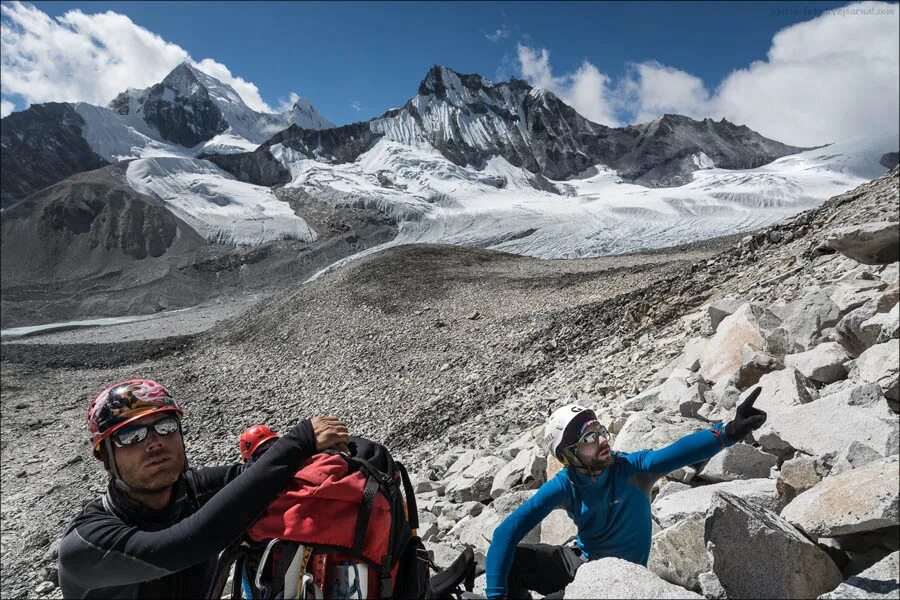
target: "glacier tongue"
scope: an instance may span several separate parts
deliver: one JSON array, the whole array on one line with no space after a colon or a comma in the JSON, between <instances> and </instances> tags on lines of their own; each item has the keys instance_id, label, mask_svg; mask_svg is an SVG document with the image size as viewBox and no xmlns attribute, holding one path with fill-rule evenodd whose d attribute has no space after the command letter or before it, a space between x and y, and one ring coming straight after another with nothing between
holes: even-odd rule
<instances>
[{"instance_id":1,"label":"glacier tongue","mask_svg":"<svg viewBox=\"0 0 900 600\"><path fill-rule=\"evenodd\" d=\"M138 191L160 199L176 214L207 239L213 242L231 244L256 244L279 239L294 239L309 242L317 240L316 234L303 219L295 215L288 204L277 199L271 189L241 182L209 162L185 157L155 157L135 160L128 165L126 176L130 186Z\"/></svg>"}]
</instances>

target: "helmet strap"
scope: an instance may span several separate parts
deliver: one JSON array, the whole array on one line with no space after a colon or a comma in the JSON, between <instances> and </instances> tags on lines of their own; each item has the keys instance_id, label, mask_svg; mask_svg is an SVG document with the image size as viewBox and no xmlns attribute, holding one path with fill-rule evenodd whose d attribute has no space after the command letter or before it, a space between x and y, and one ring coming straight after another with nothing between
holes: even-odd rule
<instances>
[{"instance_id":1,"label":"helmet strap","mask_svg":"<svg viewBox=\"0 0 900 600\"><path fill-rule=\"evenodd\" d=\"M104 462L113 484L116 488L128 494L133 489L119 476L115 460L114 448L110 438L104 439L105 457Z\"/></svg>"}]
</instances>

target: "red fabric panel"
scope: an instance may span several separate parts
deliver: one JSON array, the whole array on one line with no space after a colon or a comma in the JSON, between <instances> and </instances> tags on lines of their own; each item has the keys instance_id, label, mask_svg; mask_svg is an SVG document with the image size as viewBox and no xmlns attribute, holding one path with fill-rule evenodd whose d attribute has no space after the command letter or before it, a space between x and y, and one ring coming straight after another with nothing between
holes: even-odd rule
<instances>
[{"instance_id":1,"label":"red fabric panel","mask_svg":"<svg viewBox=\"0 0 900 600\"><path fill-rule=\"evenodd\" d=\"M284 491L270 504L267 510L246 533L254 542L276 538L315 545L325 545L352 548L359 509L365 488L366 476L360 471L349 474L347 461L338 455L318 454L304 462ZM380 491L376 494L362 556L379 565L388 550L388 539L391 521L389 503Z\"/></svg>"}]
</instances>

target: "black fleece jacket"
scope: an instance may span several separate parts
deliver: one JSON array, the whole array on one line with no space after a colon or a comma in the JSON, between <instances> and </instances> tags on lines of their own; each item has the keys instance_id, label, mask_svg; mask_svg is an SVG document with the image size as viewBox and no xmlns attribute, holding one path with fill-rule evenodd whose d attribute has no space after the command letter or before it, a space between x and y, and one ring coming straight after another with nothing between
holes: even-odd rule
<instances>
[{"instance_id":1,"label":"black fleece jacket","mask_svg":"<svg viewBox=\"0 0 900 600\"><path fill-rule=\"evenodd\" d=\"M310 420L303 420L275 444L251 467L241 465L189 469L176 485L172 503L161 511L149 510L133 502L111 485L105 497L89 502L69 526L60 541L58 565L60 587L65 598L206 598L214 576L218 553L239 537L262 513L295 473L302 462L316 451L315 435Z\"/></svg>"}]
</instances>

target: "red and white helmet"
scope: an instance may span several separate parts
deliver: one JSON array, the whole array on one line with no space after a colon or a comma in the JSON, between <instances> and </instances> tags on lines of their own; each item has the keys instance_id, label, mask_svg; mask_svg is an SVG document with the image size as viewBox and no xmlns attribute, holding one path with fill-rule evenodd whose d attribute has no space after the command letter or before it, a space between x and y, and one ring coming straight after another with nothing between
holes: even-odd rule
<instances>
[{"instance_id":1,"label":"red and white helmet","mask_svg":"<svg viewBox=\"0 0 900 600\"><path fill-rule=\"evenodd\" d=\"M553 412L545 426L545 444L549 454L566 464L562 452L566 447L577 442L582 428L588 422L597 420L595 412L583 406L575 404L571 404L562 407Z\"/></svg>"},{"instance_id":2,"label":"red and white helmet","mask_svg":"<svg viewBox=\"0 0 900 600\"><path fill-rule=\"evenodd\" d=\"M118 430L134 421L150 414L161 412L176 412L180 418L183 412L165 387L154 380L146 379L131 379L112 384L99 393L90 403L86 416L94 454L99 459L101 444Z\"/></svg>"},{"instance_id":3,"label":"red and white helmet","mask_svg":"<svg viewBox=\"0 0 900 600\"><path fill-rule=\"evenodd\" d=\"M267 441L279 439L280 436L273 431L266 424L258 424L249 427L241 434L239 442L239 448L242 460L246 462L251 459L258 448Z\"/></svg>"}]
</instances>

